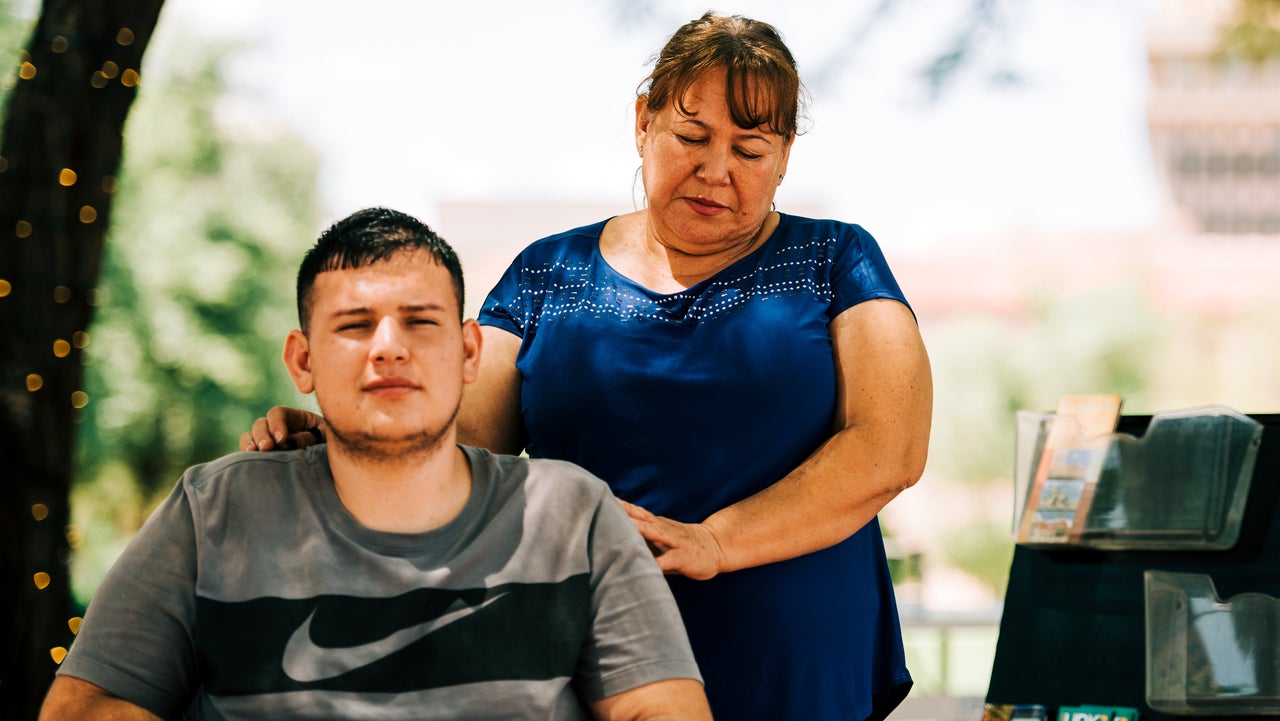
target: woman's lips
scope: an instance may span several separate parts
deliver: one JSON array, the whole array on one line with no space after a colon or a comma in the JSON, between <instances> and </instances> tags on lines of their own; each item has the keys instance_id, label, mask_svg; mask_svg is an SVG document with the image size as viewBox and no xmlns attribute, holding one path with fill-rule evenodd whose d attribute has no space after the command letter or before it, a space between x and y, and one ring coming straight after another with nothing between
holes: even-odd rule
<instances>
[{"instance_id":1,"label":"woman's lips","mask_svg":"<svg viewBox=\"0 0 1280 721\"><path fill-rule=\"evenodd\" d=\"M706 216L712 216L720 214L728 210L727 206L722 205L713 201L701 198L691 197L693 198L685 198L686 202L694 212Z\"/></svg>"}]
</instances>

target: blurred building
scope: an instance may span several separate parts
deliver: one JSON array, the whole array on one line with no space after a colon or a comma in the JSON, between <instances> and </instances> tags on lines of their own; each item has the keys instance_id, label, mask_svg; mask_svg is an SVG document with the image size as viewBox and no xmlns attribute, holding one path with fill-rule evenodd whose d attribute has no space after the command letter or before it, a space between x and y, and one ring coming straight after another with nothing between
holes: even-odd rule
<instances>
[{"instance_id":1,"label":"blurred building","mask_svg":"<svg viewBox=\"0 0 1280 721\"><path fill-rule=\"evenodd\" d=\"M1280 235L1280 48L1271 48L1271 58L1245 58L1236 53L1223 53L1224 33L1238 5L1230 0L1166 0L1158 5L1148 33L1149 72L1148 121L1154 158L1167 184L1170 198L1198 232L1219 235Z\"/></svg>"}]
</instances>

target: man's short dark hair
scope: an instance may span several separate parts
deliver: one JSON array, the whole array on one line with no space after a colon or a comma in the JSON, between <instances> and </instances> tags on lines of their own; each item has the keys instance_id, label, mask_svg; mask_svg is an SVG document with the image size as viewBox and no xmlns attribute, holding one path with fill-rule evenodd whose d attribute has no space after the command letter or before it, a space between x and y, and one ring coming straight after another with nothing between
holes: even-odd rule
<instances>
[{"instance_id":1,"label":"man's short dark hair","mask_svg":"<svg viewBox=\"0 0 1280 721\"><path fill-rule=\"evenodd\" d=\"M303 259L297 275L297 302L300 326L304 333L308 331L311 311L311 291L318 274L327 271L358 268L384 261L401 252L424 250L449 271L453 281L460 321L463 313L464 285L461 265L453 249L425 224L413 217L398 211L375 207L358 211L335 223L322 233Z\"/></svg>"}]
</instances>

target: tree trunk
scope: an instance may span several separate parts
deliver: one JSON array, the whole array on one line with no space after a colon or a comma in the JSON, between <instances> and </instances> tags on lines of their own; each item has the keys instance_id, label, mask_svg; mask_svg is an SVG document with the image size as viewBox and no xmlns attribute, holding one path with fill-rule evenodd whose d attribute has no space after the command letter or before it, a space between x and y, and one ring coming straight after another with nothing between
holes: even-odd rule
<instances>
[{"instance_id":1,"label":"tree trunk","mask_svg":"<svg viewBox=\"0 0 1280 721\"><path fill-rule=\"evenodd\" d=\"M68 569L68 501L77 414L90 399L83 395L80 353L92 310L115 179L120 164L125 120L136 93L142 57L156 24L163 0L45 0L26 54L20 57L19 79L9 99L0 155L0 469L0 697L0 716L17 720L35 719L41 701L74 631Z\"/></svg>"}]
</instances>

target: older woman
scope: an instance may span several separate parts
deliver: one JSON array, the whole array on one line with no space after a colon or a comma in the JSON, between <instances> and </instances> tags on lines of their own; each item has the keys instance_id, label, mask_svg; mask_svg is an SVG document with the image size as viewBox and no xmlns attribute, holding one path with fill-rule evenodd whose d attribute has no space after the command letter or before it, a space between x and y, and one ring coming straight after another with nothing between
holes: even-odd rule
<instances>
[{"instance_id":1,"label":"older woman","mask_svg":"<svg viewBox=\"0 0 1280 721\"><path fill-rule=\"evenodd\" d=\"M770 210L796 135L800 84L791 55L772 26L747 19L708 14L680 28L662 50L636 104L635 135L648 207L544 239L524 250L488 297L480 314L485 342L480 382L464 403L459 425L473 442L495 449L573 460L609 482L651 544L676 593L717 717L728 719L857 719L887 715L909 688L892 590L876 515L888 501L919 478L926 458L931 410L931 384L927 358L913 317L872 236L857 226L790 216Z\"/></svg>"},{"instance_id":2,"label":"older woman","mask_svg":"<svg viewBox=\"0 0 1280 721\"><path fill-rule=\"evenodd\" d=\"M635 104L635 135L648 207L536 241L520 254L490 294L480 314L484 341L480 379L463 399L458 428L463 442L505 452L572 460L608 481L651 546L676 595L717 719L883 719L911 687L877 513L924 471L930 427L932 389L928 361L915 320L874 239L858 225L786 215L771 209L796 136L801 86L793 58L774 28L760 21L707 14L679 28L662 50ZM262 441L285 422L278 411L245 442Z\"/></svg>"}]
</instances>

